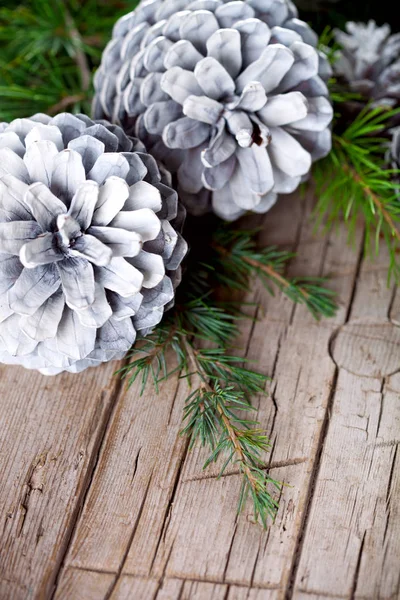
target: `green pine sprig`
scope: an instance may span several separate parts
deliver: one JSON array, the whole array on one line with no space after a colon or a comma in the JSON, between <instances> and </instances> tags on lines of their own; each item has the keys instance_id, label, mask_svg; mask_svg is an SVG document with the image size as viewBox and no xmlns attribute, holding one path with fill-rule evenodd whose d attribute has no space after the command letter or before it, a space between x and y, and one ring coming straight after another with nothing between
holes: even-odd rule
<instances>
[{"instance_id":1,"label":"green pine sprig","mask_svg":"<svg viewBox=\"0 0 400 600\"><path fill-rule=\"evenodd\" d=\"M130 385L139 380L142 393L151 380L157 389L162 381L174 374L187 379L192 388L185 404L182 434L189 436L190 449L198 442L210 451L203 468L221 459L220 477L229 465L236 466L242 475L242 485L239 501L239 511L243 508L248 498L252 501L255 520L267 526L268 517L274 518L278 506L275 492L280 490L280 484L269 475L267 465L262 463L262 456L271 448L268 438L258 422L247 416L256 410L251 404L252 396L265 394L269 378L258 372L247 358L239 357L235 346L241 321L248 318L233 301L227 302L218 297L218 289L230 294L249 291L254 277L260 277L269 292L280 290L294 302L305 305L316 318L322 315L331 316L335 311L333 294L323 286L323 280L304 280L287 278L284 271L294 254L273 248L258 250L253 232L234 230L228 226L219 226L212 234L204 258L204 246L190 257L182 288L178 292L176 307L151 335L139 341L132 350L128 363L118 372Z\"/></svg>"},{"instance_id":2,"label":"green pine sprig","mask_svg":"<svg viewBox=\"0 0 400 600\"><path fill-rule=\"evenodd\" d=\"M380 239L385 240L389 253L388 280L400 281L400 265L399 261L400 239L400 211L398 179L400 175L400 171L390 168L388 157L389 141L383 135L390 127L391 121L400 113L400 109L392 110L367 106L358 115L344 130L333 134L333 148L328 157L316 164L314 170L318 202L315 212L318 224L324 222L328 228L335 222L342 220L347 224L350 241L354 236L357 221L362 217L365 227L365 253L378 255ZM339 104L337 120L340 120L343 105Z\"/></svg>"},{"instance_id":3,"label":"green pine sprig","mask_svg":"<svg viewBox=\"0 0 400 600\"><path fill-rule=\"evenodd\" d=\"M52 0L27 0L19 2L3 0L0 9L0 44L1 48L0 67L0 121L8 121L20 117L26 117L38 112L53 114L64 111L89 113L92 95L92 75L100 63L102 50L108 41L112 27L117 18L135 7L138 0L120 0L118 4L103 0Z\"/></svg>"},{"instance_id":4,"label":"green pine sprig","mask_svg":"<svg viewBox=\"0 0 400 600\"><path fill-rule=\"evenodd\" d=\"M258 277L269 292L274 296L274 287L279 289L283 293L293 302L299 304L304 304L316 319L322 317L332 317L336 311L336 306L333 292L324 286L325 280L317 277L289 278L285 275L285 268L295 255L290 252L280 250L276 247L258 248L255 239L256 232L248 231L239 231L222 229L216 232L216 248L218 255L213 263L213 267L218 273L222 283L242 290L247 288L248 282L254 274ZM228 255L229 260L225 260Z\"/></svg>"}]
</instances>

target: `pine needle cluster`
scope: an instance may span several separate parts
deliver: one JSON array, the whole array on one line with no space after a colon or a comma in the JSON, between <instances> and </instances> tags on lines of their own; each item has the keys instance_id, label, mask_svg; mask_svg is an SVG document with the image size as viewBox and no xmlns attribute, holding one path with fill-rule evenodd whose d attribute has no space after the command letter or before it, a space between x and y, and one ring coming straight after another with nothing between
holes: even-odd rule
<instances>
[{"instance_id":1,"label":"pine needle cluster","mask_svg":"<svg viewBox=\"0 0 400 600\"><path fill-rule=\"evenodd\" d=\"M102 51L110 36L110 31L117 18L135 7L138 1L119 0L112 2L107 0L26 0L19 2L15 0L2 0L0 10L0 121L9 121L15 118L29 116L37 112L44 112L52 115L64 111L89 113L92 94L92 75L100 62Z\"/></svg>"},{"instance_id":2,"label":"pine needle cluster","mask_svg":"<svg viewBox=\"0 0 400 600\"><path fill-rule=\"evenodd\" d=\"M389 252L388 283L392 280L399 284L400 278L400 211L399 170L391 168L389 155L391 127L400 114L400 109L366 106L352 120L346 119L346 109L359 101L357 95L338 90L334 86L332 96L335 102L336 116L333 128L333 147L331 153L323 160L316 163L313 172L318 201L315 211L317 225L323 224L327 228L338 222L343 222L348 226L349 242L353 240L357 222L362 219L365 229L365 255L378 255L381 239L385 242Z\"/></svg>"},{"instance_id":3,"label":"pine needle cluster","mask_svg":"<svg viewBox=\"0 0 400 600\"><path fill-rule=\"evenodd\" d=\"M336 309L332 292L325 288L321 279L288 278L284 272L294 254L273 248L258 249L256 241L256 232L236 230L226 224L215 228L198 228L212 233L201 245L193 241L193 250L189 258L183 284L178 293L176 306L160 327L133 348L129 361L119 373L132 385L138 379L143 393L151 379L157 389L161 381L176 373L188 380L191 386L185 407L182 434L190 436L190 448L199 443L210 450L204 468L221 458L220 477L229 465L238 467L243 479L239 502L239 510L243 508L249 496L253 504L255 520L266 526L268 517L274 518L278 506L276 497L281 485L269 475L267 465L262 462L262 457L270 447L268 438L258 422L250 417L256 410L251 404L251 399L258 395L266 395L269 378L257 372L248 359L237 356L238 350L235 346L242 320L247 318L237 303L225 301L220 295L231 297L239 291L241 298L250 291L254 278L259 277L271 295L280 290L293 301L305 305L316 318L333 315ZM192 231L189 222L188 235Z\"/></svg>"}]
</instances>

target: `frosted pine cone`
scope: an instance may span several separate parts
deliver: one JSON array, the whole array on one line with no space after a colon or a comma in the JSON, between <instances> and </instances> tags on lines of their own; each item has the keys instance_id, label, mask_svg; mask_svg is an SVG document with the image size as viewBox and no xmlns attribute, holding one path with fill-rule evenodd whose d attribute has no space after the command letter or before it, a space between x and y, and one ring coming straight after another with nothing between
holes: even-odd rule
<instances>
[{"instance_id":1,"label":"frosted pine cone","mask_svg":"<svg viewBox=\"0 0 400 600\"><path fill-rule=\"evenodd\" d=\"M177 194L163 182L155 160L146 153L141 143L127 137L120 128L103 121L95 123L86 117L61 114L51 119L43 115L0 124L0 361L37 369L46 375L65 371L77 372L109 360L122 358L134 342L138 330L145 333L160 321L165 308L173 301L175 284L179 282L181 260L186 252L186 245L179 232L183 222L182 208L178 208Z\"/></svg>"},{"instance_id":2,"label":"frosted pine cone","mask_svg":"<svg viewBox=\"0 0 400 600\"><path fill-rule=\"evenodd\" d=\"M189 3L177 0L154 0L140 3L139 8L116 24L112 40L105 52L101 67L96 76L95 117L109 116L142 139L151 152L178 176L180 196L192 213L200 214L212 208L220 217L233 221L246 211L265 212L275 203L278 193L291 193L309 173L312 161L325 156L331 148L330 124L332 117L332 108L327 98L328 90L320 74L321 61L315 47L316 35L307 25L296 18L294 6L285 0L256 0L229 2L218 0L202 0Z\"/></svg>"},{"instance_id":3,"label":"frosted pine cone","mask_svg":"<svg viewBox=\"0 0 400 600\"><path fill-rule=\"evenodd\" d=\"M351 22L346 23L347 33L336 29L335 36L336 40L342 47L337 61L334 66L335 72L338 76L343 78L350 86L351 90L360 94L367 100L372 100L377 104L388 104L394 106L399 104L400 100L400 33L390 35L390 26L386 24L380 27L371 19L368 24Z\"/></svg>"}]
</instances>

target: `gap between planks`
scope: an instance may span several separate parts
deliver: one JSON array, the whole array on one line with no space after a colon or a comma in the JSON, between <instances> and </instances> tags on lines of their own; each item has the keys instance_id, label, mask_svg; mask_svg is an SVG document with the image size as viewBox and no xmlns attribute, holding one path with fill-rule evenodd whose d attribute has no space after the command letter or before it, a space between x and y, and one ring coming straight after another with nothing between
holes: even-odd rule
<instances>
[{"instance_id":1,"label":"gap between planks","mask_svg":"<svg viewBox=\"0 0 400 600\"><path fill-rule=\"evenodd\" d=\"M329 430L330 414L334 405L336 390L336 386L339 373L339 367L335 365L335 371L332 383L332 387L326 408L317 449L316 456L309 483L305 504L305 509L299 530L287 587L285 593L285 600L292 600L295 592L295 586L305 535L305 531L309 520L311 507L320 470L325 441ZM358 279L364 259L364 245L365 231L360 246L357 264L355 271L351 295L345 318L343 325L347 324L350 320L351 310L356 292ZM331 349L332 337L328 349L332 360L335 364L332 354Z\"/></svg>"},{"instance_id":2,"label":"gap between planks","mask_svg":"<svg viewBox=\"0 0 400 600\"><path fill-rule=\"evenodd\" d=\"M53 576L52 589L49 594L49 598L53 599L56 593L59 579L64 567L64 562L70 548L71 542L78 525L81 514L84 506L98 465L101 457L105 439L106 439L109 426L112 421L112 418L119 401L125 392L123 388L127 385L127 381L116 375L116 380L113 393L111 395L108 409L105 414L94 446L91 459L85 477L85 482L80 497L77 501L75 509L66 535L58 565ZM129 362L127 359L121 364L125 365Z\"/></svg>"}]
</instances>

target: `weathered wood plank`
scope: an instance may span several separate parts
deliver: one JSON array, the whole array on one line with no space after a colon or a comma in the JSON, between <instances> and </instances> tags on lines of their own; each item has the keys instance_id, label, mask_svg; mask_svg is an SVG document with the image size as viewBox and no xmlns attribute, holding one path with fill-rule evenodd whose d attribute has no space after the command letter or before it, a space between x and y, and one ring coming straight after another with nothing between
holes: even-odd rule
<instances>
[{"instance_id":1,"label":"weathered wood plank","mask_svg":"<svg viewBox=\"0 0 400 600\"><path fill-rule=\"evenodd\" d=\"M308 274L330 274L342 306L335 320L315 324L304 308L293 309L290 302L279 297L272 299L258 286L252 299L262 303L266 314L258 323L244 327L242 342L250 358L258 359L262 371L274 375L276 383L271 390L272 399L256 399L259 408L258 417L271 434L274 445L270 464L277 478L292 484L293 488L285 488L276 525L265 533L252 525L251 513L236 518L236 506L241 478L233 473L219 480L215 479L216 469L201 474L204 453L199 449L187 456L183 442L169 459L179 427L184 394L170 381L157 399L151 393L139 400L135 386L118 405L78 529L66 561L66 565L116 572L116 590L120 585L120 574L187 579L237 583L284 590L290 578L292 560L308 499L310 481L320 447L320 439L325 420L335 373L335 366L326 350L336 328L346 321L358 263L358 256L344 244L344 234L316 237L311 233L309 219L311 200L293 203L292 197L267 216L263 242L298 248L302 262L293 268ZM136 478L136 486L130 485L132 465L142 445L147 449L139 457L142 477ZM157 448L151 447L149 422L160 434ZM168 457L169 468L160 468L151 480L151 475L161 456ZM165 428L166 415L177 392L169 433ZM161 500L156 485L163 486L164 494ZM102 533L105 529L109 532L105 541ZM357 239L358 247L361 242L361 230Z\"/></svg>"},{"instance_id":2,"label":"weathered wood plank","mask_svg":"<svg viewBox=\"0 0 400 600\"><path fill-rule=\"evenodd\" d=\"M339 331L332 345L332 355L339 368L332 412L302 549L295 585L300 595L305 592L324 597L330 594L348 598L397 598L400 593L400 526L399 511L400 497L399 466L397 450L400 440L400 374L395 372L400 371L400 329L389 321L395 292L386 285L387 258L383 249L379 259L372 264L364 260L358 280L349 323Z\"/></svg>"},{"instance_id":3,"label":"weathered wood plank","mask_svg":"<svg viewBox=\"0 0 400 600\"><path fill-rule=\"evenodd\" d=\"M195 569L199 578L281 589L283 594L290 581L292 561L302 529L302 522L307 506L314 469L318 457L331 397L331 387L334 382L336 369L327 351L331 337L346 319L358 265L358 255L344 245L345 234L319 238L311 235L307 210L298 238L302 265L293 267L309 274L330 273L342 306L335 319L315 323L304 308L299 307L287 313L287 306L276 299L277 305L259 289L257 293L268 306L265 317L255 324L248 347L248 357L258 360L261 371L274 375L275 383L271 391L272 401L264 398L258 399L258 418L271 435L273 443L271 456L272 474L279 480L290 483L292 487L284 488L279 512L275 525L265 532L252 525L252 516L250 510L236 520L234 501L241 481L238 476L230 476L220 479L199 479L198 460L194 454L185 463L171 519L153 566L154 573L165 572L168 577L191 578ZM134 572L135 563L128 560L125 568ZM360 248L362 234L359 230L357 241ZM264 241L268 241L268 219Z\"/></svg>"},{"instance_id":4,"label":"weathered wood plank","mask_svg":"<svg viewBox=\"0 0 400 600\"><path fill-rule=\"evenodd\" d=\"M153 573L152 566L170 517L180 468L186 453L186 443L178 434L181 426L182 410L187 391L186 384L172 380L162 385L160 395L156 396L154 391L148 390L143 397L139 397L139 385L134 385L119 404L110 427L97 472L87 499L78 528L66 560L66 565L82 568L111 571L117 574L124 568L124 572L131 573L129 565L134 563L134 575L148 576ZM235 519L238 489L232 493L232 509L229 514L229 520ZM291 221L292 235L296 236L298 226L295 221ZM289 318L291 307L288 301L284 306ZM201 473L201 465L197 465L197 474ZM108 533L107 538L102 535L105 529ZM225 530L230 536L230 527Z\"/></svg>"},{"instance_id":5,"label":"weathered wood plank","mask_svg":"<svg viewBox=\"0 0 400 600\"><path fill-rule=\"evenodd\" d=\"M116 365L110 365L79 375L65 374L56 378L49 378L18 368L1 366L0 371L0 428L1 432L0 453L0 500L1 528L0 561L1 565L0 598L46 598L50 592L82 502L117 391L117 380L112 375Z\"/></svg>"},{"instance_id":6,"label":"weathered wood plank","mask_svg":"<svg viewBox=\"0 0 400 600\"><path fill-rule=\"evenodd\" d=\"M91 600L95 600L107 597L111 591L115 578L113 574L70 568L64 572L62 580L57 588L54 600L76 600L80 599Z\"/></svg>"},{"instance_id":7,"label":"weathered wood plank","mask_svg":"<svg viewBox=\"0 0 400 600\"><path fill-rule=\"evenodd\" d=\"M137 574L147 576L153 556L156 552L164 521L169 518L170 503L174 492L175 483L187 445L187 440L180 436L183 406L188 393L186 383L174 377L163 384L159 396L154 389L149 388L144 396L140 397L140 383L134 384L119 402L113 418L99 463L101 467L92 483L76 534L66 561L66 565L87 569L111 571L117 573L122 569L129 548L134 545L138 553Z\"/></svg>"}]
</instances>

